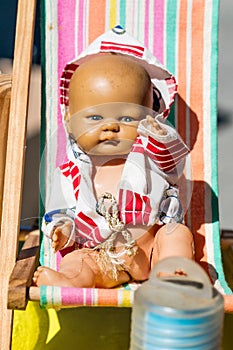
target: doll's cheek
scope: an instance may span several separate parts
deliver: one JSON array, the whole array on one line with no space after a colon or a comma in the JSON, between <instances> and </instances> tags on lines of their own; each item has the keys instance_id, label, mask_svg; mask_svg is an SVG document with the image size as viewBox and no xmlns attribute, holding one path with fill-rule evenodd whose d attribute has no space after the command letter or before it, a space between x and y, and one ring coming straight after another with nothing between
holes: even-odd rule
<instances>
[{"instance_id":1,"label":"doll's cheek","mask_svg":"<svg viewBox=\"0 0 233 350\"><path fill-rule=\"evenodd\" d=\"M81 149L85 150L85 151L92 147L92 142L91 144L90 140L84 138L86 137L82 136L78 138L77 137L76 141L78 145Z\"/></svg>"},{"instance_id":2,"label":"doll's cheek","mask_svg":"<svg viewBox=\"0 0 233 350\"><path fill-rule=\"evenodd\" d=\"M121 126L120 135L119 133L119 138L127 140L135 140L137 138L138 134L137 130L137 126Z\"/></svg>"}]
</instances>

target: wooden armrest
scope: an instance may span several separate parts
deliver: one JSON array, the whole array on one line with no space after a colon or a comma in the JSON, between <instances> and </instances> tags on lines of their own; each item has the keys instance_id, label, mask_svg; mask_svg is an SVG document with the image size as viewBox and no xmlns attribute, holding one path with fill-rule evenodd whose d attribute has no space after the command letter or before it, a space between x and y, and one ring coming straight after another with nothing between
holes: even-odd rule
<instances>
[{"instance_id":1,"label":"wooden armrest","mask_svg":"<svg viewBox=\"0 0 233 350\"><path fill-rule=\"evenodd\" d=\"M224 239L233 239L233 230L229 229L221 229L220 234L221 238Z\"/></svg>"},{"instance_id":2,"label":"wooden armrest","mask_svg":"<svg viewBox=\"0 0 233 350\"><path fill-rule=\"evenodd\" d=\"M229 246L233 245L233 230L226 229L222 229L220 233L221 243L221 247L222 251L225 251Z\"/></svg>"},{"instance_id":3,"label":"wooden armrest","mask_svg":"<svg viewBox=\"0 0 233 350\"><path fill-rule=\"evenodd\" d=\"M224 272L226 280L230 288L233 290L233 273L232 275L233 267L233 230L226 229L222 229L224 230L221 230L221 243L222 259ZM231 313L232 311L232 300L231 302Z\"/></svg>"},{"instance_id":4,"label":"wooden armrest","mask_svg":"<svg viewBox=\"0 0 233 350\"><path fill-rule=\"evenodd\" d=\"M8 297L8 309L19 309L24 310L26 307L28 299L28 290L31 284L32 279L35 269L38 265L39 255L39 230L31 232L25 242L22 248L18 258L12 272L9 280Z\"/></svg>"}]
</instances>

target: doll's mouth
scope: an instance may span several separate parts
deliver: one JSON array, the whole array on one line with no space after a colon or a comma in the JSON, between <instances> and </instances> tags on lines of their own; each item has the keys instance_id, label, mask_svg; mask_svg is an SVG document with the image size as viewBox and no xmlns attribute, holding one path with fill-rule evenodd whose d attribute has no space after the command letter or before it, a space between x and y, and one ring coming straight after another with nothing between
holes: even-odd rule
<instances>
[{"instance_id":1,"label":"doll's mouth","mask_svg":"<svg viewBox=\"0 0 233 350\"><path fill-rule=\"evenodd\" d=\"M111 140L105 140L100 142L105 145L117 146L120 142L119 140L113 140L115 139Z\"/></svg>"}]
</instances>

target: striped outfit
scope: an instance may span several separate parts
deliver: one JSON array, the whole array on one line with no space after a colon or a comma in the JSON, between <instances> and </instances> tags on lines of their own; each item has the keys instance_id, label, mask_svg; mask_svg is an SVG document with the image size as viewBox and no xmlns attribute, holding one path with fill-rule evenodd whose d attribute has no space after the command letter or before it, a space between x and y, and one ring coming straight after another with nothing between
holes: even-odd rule
<instances>
[{"instance_id":1,"label":"striped outfit","mask_svg":"<svg viewBox=\"0 0 233 350\"><path fill-rule=\"evenodd\" d=\"M170 107L173 102L177 90L177 86L174 78L158 61L150 52L121 28L117 27L98 38L75 60L67 64L61 78L61 95L60 100L63 117L69 108L68 92L70 80L74 71L85 61L101 52L114 52L120 54L127 55L140 62L150 75L152 83L160 92L165 103L166 109L156 117L157 122L167 131L166 135L158 135L151 130L150 125L145 119L140 121L138 128L138 135L126 160L121 179L118 186L118 200L120 220L126 225L143 225L148 226L170 222L182 222L183 218L176 185L177 181L182 173L186 155L188 154L188 149L172 127L165 122ZM47 236L51 236L52 229L68 220L72 223L71 233L66 246L70 246L75 242L81 247L94 248L108 239L112 232L104 217L98 214L96 210L97 199L94 194L92 179L92 164L89 156L81 151L75 142L69 139L67 150L68 160L56 169L49 203L43 221L42 230Z\"/></svg>"}]
</instances>

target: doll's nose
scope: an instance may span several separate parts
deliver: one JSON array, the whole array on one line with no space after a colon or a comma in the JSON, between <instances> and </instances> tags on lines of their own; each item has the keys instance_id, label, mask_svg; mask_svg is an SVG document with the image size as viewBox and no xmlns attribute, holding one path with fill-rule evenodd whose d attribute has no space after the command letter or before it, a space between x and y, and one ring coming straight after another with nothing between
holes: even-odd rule
<instances>
[{"instance_id":1,"label":"doll's nose","mask_svg":"<svg viewBox=\"0 0 233 350\"><path fill-rule=\"evenodd\" d=\"M108 122L110 123L106 123L102 126L101 131L100 137L100 141L111 140L115 138L117 133L120 131L120 127L117 123L113 122Z\"/></svg>"},{"instance_id":2,"label":"doll's nose","mask_svg":"<svg viewBox=\"0 0 233 350\"><path fill-rule=\"evenodd\" d=\"M120 128L119 124L115 122L108 122L110 123L105 123L102 127L102 131L108 131L115 132L119 132Z\"/></svg>"}]
</instances>

